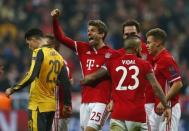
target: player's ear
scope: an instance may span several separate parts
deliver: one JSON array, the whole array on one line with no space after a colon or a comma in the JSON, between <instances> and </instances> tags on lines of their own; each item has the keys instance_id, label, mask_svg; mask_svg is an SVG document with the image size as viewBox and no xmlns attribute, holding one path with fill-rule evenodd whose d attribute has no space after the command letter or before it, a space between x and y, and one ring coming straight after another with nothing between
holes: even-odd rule
<instances>
[{"instance_id":1,"label":"player's ear","mask_svg":"<svg viewBox=\"0 0 189 131\"><path fill-rule=\"evenodd\" d=\"M159 40L155 40L157 41L155 43L157 47L161 46L162 44L163 43Z\"/></svg>"},{"instance_id":2,"label":"player's ear","mask_svg":"<svg viewBox=\"0 0 189 131\"><path fill-rule=\"evenodd\" d=\"M100 33L101 38L104 38L105 34L106 33Z\"/></svg>"}]
</instances>

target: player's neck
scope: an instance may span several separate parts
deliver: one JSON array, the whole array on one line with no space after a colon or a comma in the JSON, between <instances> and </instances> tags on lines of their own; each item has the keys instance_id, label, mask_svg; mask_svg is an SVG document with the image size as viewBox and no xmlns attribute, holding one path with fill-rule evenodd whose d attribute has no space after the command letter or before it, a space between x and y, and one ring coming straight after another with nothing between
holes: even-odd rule
<instances>
[{"instance_id":1,"label":"player's neck","mask_svg":"<svg viewBox=\"0 0 189 131\"><path fill-rule=\"evenodd\" d=\"M159 55L165 48L166 47L159 47L156 54L155 53L155 57Z\"/></svg>"},{"instance_id":2,"label":"player's neck","mask_svg":"<svg viewBox=\"0 0 189 131\"><path fill-rule=\"evenodd\" d=\"M105 43L102 41L100 41L99 44L98 44L93 47L97 50L105 46Z\"/></svg>"},{"instance_id":3,"label":"player's neck","mask_svg":"<svg viewBox=\"0 0 189 131\"><path fill-rule=\"evenodd\" d=\"M130 54L137 55L136 51L129 49L127 49L126 52L126 54Z\"/></svg>"}]
</instances>

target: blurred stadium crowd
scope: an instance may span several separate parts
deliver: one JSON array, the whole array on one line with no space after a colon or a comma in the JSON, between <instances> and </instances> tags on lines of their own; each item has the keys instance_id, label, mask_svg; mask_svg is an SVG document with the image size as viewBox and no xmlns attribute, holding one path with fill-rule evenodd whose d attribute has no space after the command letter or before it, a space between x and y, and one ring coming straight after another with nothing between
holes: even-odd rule
<instances>
[{"instance_id":1,"label":"blurred stadium crowd","mask_svg":"<svg viewBox=\"0 0 189 131\"><path fill-rule=\"evenodd\" d=\"M0 92L2 92L20 79L26 72L30 64L30 59L31 54L24 40L24 34L30 27L37 27L48 33L52 33L52 19L50 15L50 11L55 8L59 8L63 12L61 15L61 23L66 34L76 40L87 40L87 23L89 19L102 19L109 27L109 32L106 41L108 45L116 49L122 48L122 23L128 19L136 19L141 23L143 35L141 34L145 41L145 33L150 29L154 27L159 27L167 31L168 35L167 47L172 53L178 63L182 74L184 86L181 91L182 117L183 126L187 131L188 126L183 123L189 123L189 56L189 4L189 0L120 0L45 0L0 0L0 65L4 65L4 75L0 77ZM62 46L61 52L65 58L71 65L74 81L74 92L79 92L80 90L79 82L81 75L78 59L76 57L70 50ZM19 105L14 104L14 108L20 108ZM27 92L28 88L22 91Z\"/></svg>"}]
</instances>

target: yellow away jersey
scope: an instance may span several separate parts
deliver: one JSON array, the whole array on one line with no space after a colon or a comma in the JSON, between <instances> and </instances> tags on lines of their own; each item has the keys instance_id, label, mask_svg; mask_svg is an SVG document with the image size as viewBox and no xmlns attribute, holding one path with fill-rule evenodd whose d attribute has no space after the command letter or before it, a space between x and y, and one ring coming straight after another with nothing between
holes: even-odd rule
<instances>
[{"instance_id":1,"label":"yellow away jersey","mask_svg":"<svg viewBox=\"0 0 189 131\"><path fill-rule=\"evenodd\" d=\"M36 76L31 84L28 109L29 108L31 110L35 110L38 108L40 112L44 112L55 111L56 107L55 96L55 89L57 81L58 76L64 64L62 56L55 50L53 48L43 47L34 50L32 56L32 61L30 69L26 76L14 89L18 89L28 82L35 73L35 77Z\"/></svg>"}]
</instances>

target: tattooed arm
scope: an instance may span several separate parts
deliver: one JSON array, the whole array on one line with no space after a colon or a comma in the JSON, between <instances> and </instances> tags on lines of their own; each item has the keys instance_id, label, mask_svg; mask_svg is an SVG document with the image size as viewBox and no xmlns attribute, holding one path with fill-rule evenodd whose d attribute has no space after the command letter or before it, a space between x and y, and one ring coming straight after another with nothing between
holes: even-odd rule
<instances>
[{"instance_id":1,"label":"tattooed arm","mask_svg":"<svg viewBox=\"0 0 189 131\"><path fill-rule=\"evenodd\" d=\"M95 81L107 75L108 75L108 73L107 69L103 68L101 68L99 69L93 73L85 76L83 80L81 80L81 84L90 84Z\"/></svg>"},{"instance_id":2,"label":"tattooed arm","mask_svg":"<svg viewBox=\"0 0 189 131\"><path fill-rule=\"evenodd\" d=\"M150 83L152 86L153 90L155 94L160 100L164 107L167 107L168 106L167 103L165 95L161 87L161 86L157 80L154 74L155 73L149 73L148 75L147 73L147 78Z\"/></svg>"}]
</instances>

